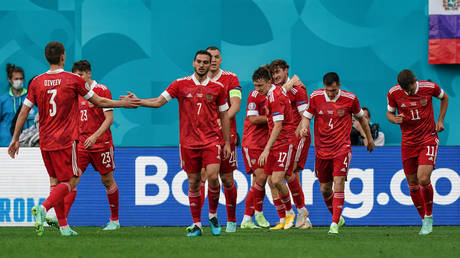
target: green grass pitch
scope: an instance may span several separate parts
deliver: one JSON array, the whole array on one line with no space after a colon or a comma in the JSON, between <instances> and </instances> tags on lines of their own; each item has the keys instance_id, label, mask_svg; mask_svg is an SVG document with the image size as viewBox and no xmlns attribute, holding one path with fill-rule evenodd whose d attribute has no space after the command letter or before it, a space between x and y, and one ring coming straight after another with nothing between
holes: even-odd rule
<instances>
[{"instance_id":1,"label":"green grass pitch","mask_svg":"<svg viewBox=\"0 0 460 258\"><path fill-rule=\"evenodd\" d=\"M218 237L211 236L209 228L205 228L202 237L187 238L184 227L123 227L118 231L106 232L96 227L74 227L80 236L64 238L60 236L57 230L45 227L45 236L37 237L32 227L0 227L0 256L5 257L182 257L216 258L229 257L333 257L460 257L460 227L456 226L435 227L432 235L424 236L418 236L419 227L345 227L341 230L339 235L327 235L327 227L318 227L308 230L271 231L267 230L239 230L235 233L224 233Z\"/></svg>"}]
</instances>

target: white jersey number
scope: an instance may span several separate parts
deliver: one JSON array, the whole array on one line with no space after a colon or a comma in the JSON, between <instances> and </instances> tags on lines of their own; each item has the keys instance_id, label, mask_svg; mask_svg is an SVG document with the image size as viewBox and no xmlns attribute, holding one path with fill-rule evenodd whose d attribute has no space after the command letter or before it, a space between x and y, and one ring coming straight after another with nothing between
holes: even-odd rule
<instances>
[{"instance_id":1,"label":"white jersey number","mask_svg":"<svg viewBox=\"0 0 460 258\"><path fill-rule=\"evenodd\" d=\"M52 89L47 91L48 94L51 94L50 102L51 106L50 110L49 108L50 116L52 117L56 115L56 104L55 100L54 100L57 93L57 89Z\"/></svg>"},{"instance_id":2,"label":"white jersey number","mask_svg":"<svg viewBox=\"0 0 460 258\"><path fill-rule=\"evenodd\" d=\"M202 107L202 103L197 103L198 107L197 115L198 114L199 116L201 108Z\"/></svg>"},{"instance_id":3,"label":"white jersey number","mask_svg":"<svg viewBox=\"0 0 460 258\"><path fill-rule=\"evenodd\" d=\"M418 109L414 109L416 110L410 110L412 116L411 120L417 120L421 119L419 115Z\"/></svg>"},{"instance_id":4,"label":"white jersey number","mask_svg":"<svg viewBox=\"0 0 460 258\"><path fill-rule=\"evenodd\" d=\"M80 110L81 114L81 121L87 121L88 119L87 114L87 110Z\"/></svg>"},{"instance_id":5,"label":"white jersey number","mask_svg":"<svg viewBox=\"0 0 460 258\"><path fill-rule=\"evenodd\" d=\"M331 117L328 125L329 125L332 131L333 127L332 119Z\"/></svg>"}]
</instances>

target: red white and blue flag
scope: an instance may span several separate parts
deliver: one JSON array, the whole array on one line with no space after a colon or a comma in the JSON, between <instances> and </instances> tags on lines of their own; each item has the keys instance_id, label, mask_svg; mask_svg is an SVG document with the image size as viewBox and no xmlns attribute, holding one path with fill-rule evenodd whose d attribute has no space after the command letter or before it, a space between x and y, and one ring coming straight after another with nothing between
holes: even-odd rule
<instances>
[{"instance_id":1,"label":"red white and blue flag","mask_svg":"<svg viewBox=\"0 0 460 258\"><path fill-rule=\"evenodd\" d=\"M429 0L429 64L451 64L460 63L460 0Z\"/></svg>"}]
</instances>

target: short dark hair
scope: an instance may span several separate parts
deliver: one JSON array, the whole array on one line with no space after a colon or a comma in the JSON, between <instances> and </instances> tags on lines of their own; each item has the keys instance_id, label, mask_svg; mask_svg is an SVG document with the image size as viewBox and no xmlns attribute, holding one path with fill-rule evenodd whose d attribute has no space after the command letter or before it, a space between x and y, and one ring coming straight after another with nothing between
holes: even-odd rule
<instances>
[{"instance_id":1,"label":"short dark hair","mask_svg":"<svg viewBox=\"0 0 460 258\"><path fill-rule=\"evenodd\" d=\"M410 85L416 82L416 78L414 74L411 70L407 69L403 69L398 75L398 82L402 89L405 90L409 90Z\"/></svg>"},{"instance_id":2,"label":"short dark hair","mask_svg":"<svg viewBox=\"0 0 460 258\"><path fill-rule=\"evenodd\" d=\"M371 118L371 114L368 108L366 107L362 107L363 112L364 111L367 111L368 113L369 120Z\"/></svg>"},{"instance_id":3,"label":"short dark hair","mask_svg":"<svg viewBox=\"0 0 460 258\"><path fill-rule=\"evenodd\" d=\"M255 81L262 79L267 80L265 81L269 81L271 80L271 76L270 72L268 68L270 66L266 65L263 65L265 66L261 66L253 73L252 80Z\"/></svg>"},{"instance_id":4,"label":"short dark hair","mask_svg":"<svg viewBox=\"0 0 460 258\"><path fill-rule=\"evenodd\" d=\"M206 51L211 50L218 50L220 53L220 49L218 47L214 46L208 46L210 47L206 48Z\"/></svg>"},{"instance_id":5,"label":"short dark hair","mask_svg":"<svg viewBox=\"0 0 460 258\"><path fill-rule=\"evenodd\" d=\"M86 60L82 60L78 61L73 64L72 71L74 74L77 71L87 72L91 71L91 64Z\"/></svg>"},{"instance_id":6,"label":"short dark hair","mask_svg":"<svg viewBox=\"0 0 460 258\"><path fill-rule=\"evenodd\" d=\"M50 65L55 65L59 64L60 58L65 52L65 49L63 44L59 42L54 41L49 43L48 43L46 47L45 48L45 56Z\"/></svg>"},{"instance_id":7,"label":"short dark hair","mask_svg":"<svg viewBox=\"0 0 460 258\"><path fill-rule=\"evenodd\" d=\"M7 77L9 79L11 79L13 75L13 73L21 73L23 76L24 78L24 72L22 68L13 64L8 63L6 67Z\"/></svg>"},{"instance_id":8,"label":"short dark hair","mask_svg":"<svg viewBox=\"0 0 460 258\"><path fill-rule=\"evenodd\" d=\"M211 61L212 57L210 53L205 50L201 50L197 51L195 55L194 60L196 60L197 56L200 55L205 55L209 56L209 57Z\"/></svg>"},{"instance_id":9,"label":"short dark hair","mask_svg":"<svg viewBox=\"0 0 460 258\"><path fill-rule=\"evenodd\" d=\"M327 86L329 86L332 85L335 81L338 85L340 82L339 77L337 73L333 72L327 72L323 77L323 83Z\"/></svg>"},{"instance_id":10,"label":"short dark hair","mask_svg":"<svg viewBox=\"0 0 460 258\"><path fill-rule=\"evenodd\" d=\"M285 60L279 59L275 59L277 60L273 60L269 65L269 69L272 73L275 69L279 68L282 69L288 69L289 67L289 66Z\"/></svg>"}]
</instances>

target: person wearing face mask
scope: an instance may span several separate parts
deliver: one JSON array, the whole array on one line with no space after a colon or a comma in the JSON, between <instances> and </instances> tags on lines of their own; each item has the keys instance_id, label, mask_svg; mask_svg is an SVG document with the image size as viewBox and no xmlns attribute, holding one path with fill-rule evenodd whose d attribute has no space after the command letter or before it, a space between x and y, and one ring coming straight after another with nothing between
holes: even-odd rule
<instances>
[{"instance_id":1,"label":"person wearing face mask","mask_svg":"<svg viewBox=\"0 0 460 258\"><path fill-rule=\"evenodd\" d=\"M6 70L9 84L9 88L7 92L0 96L0 146L8 146L12 138L10 131L10 127L13 119L18 111L19 111L22 104L27 95L27 89L24 88L24 71L21 67L11 64L7 64ZM35 109L31 111L24 127L24 129L28 128L34 124Z\"/></svg>"}]
</instances>

